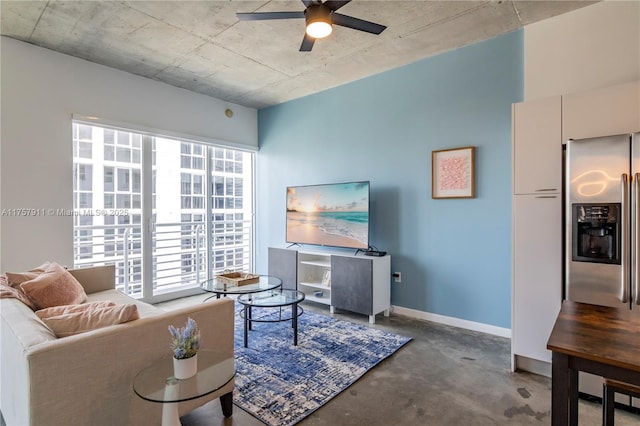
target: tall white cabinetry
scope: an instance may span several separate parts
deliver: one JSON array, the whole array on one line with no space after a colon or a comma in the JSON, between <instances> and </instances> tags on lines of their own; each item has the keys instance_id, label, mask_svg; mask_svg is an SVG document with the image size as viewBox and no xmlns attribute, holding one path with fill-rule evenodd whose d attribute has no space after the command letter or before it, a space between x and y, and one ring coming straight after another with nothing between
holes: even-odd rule
<instances>
[{"instance_id":1,"label":"tall white cabinetry","mask_svg":"<svg viewBox=\"0 0 640 426\"><path fill-rule=\"evenodd\" d=\"M512 109L513 175L513 242L512 365L514 369L522 369L550 375L551 353L546 350L546 344L561 305L563 277L562 207L562 143L569 139L577 139L636 132L640 130L640 82L637 81L588 91L514 104Z\"/></svg>"},{"instance_id":2,"label":"tall white cabinetry","mask_svg":"<svg viewBox=\"0 0 640 426\"><path fill-rule=\"evenodd\" d=\"M268 260L269 274L280 277L283 281L283 288L296 289L305 293L305 299L330 306L332 314L336 308L367 315L370 323L375 323L375 314L382 313L388 317L390 306L390 256L372 257L341 252L270 247Z\"/></svg>"},{"instance_id":3,"label":"tall white cabinetry","mask_svg":"<svg viewBox=\"0 0 640 426\"><path fill-rule=\"evenodd\" d=\"M512 114L514 182L513 209L513 272L512 337L513 369L519 368L549 375L548 364L551 360L551 353L545 347L561 304L562 294L562 144L561 96L514 104Z\"/></svg>"}]
</instances>

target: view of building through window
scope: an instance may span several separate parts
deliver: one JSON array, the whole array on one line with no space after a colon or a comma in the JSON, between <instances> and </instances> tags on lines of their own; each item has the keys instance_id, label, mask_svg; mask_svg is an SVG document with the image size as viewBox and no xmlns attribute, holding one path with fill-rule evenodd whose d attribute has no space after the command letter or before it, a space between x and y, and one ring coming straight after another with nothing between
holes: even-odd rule
<instances>
[{"instance_id":1,"label":"view of building through window","mask_svg":"<svg viewBox=\"0 0 640 426\"><path fill-rule=\"evenodd\" d=\"M253 153L229 148L112 128L73 121L74 267L82 267L112 264L116 266L116 285L119 290L138 298L152 298L158 295L196 287L203 281L227 269L250 271L253 265Z\"/></svg>"}]
</instances>

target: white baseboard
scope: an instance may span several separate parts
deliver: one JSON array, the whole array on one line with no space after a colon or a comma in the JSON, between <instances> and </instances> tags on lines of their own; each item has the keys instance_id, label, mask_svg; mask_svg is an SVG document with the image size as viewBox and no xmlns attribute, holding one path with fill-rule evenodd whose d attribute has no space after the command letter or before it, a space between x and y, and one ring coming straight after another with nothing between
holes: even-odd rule
<instances>
[{"instance_id":1,"label":"white baseboard","mask_svg":"<svg viewBox=\"0 0 640 426\"><path fill-rule=\"evenodd\" d=\"M551 363L534 359L519 355L515 355L514 364L515 362L515 371L521 370L529 372L547 377L551 377Z\"/></svg>"},{"instance_id":2,"label":"white baseboard","mask_svg":"<svg viewBox=\"0 0 640 426\"><path fill-rule=\"evenodd\" d=\"M456 327L485 333L507 338L511 338L511 329L460 319L416 310L398 306L392 306L393 313L419 319L425 320Z\"/></svg>"}]
</instances>

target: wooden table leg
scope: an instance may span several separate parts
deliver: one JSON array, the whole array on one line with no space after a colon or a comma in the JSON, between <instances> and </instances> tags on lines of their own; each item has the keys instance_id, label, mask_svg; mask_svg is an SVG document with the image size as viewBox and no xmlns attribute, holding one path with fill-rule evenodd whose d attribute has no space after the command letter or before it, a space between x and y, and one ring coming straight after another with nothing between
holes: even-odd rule
<instances>
[{"instance_id":1,"label":"wooden table leg","mask_svg":"<svg viewBox=\"0 0 640 426\"><path fill-rule=\"evenodd\" d=\"M615 405L615 394L614 390L612 386L607 386L605 380L605 385L603 385L603 394L604 398L603 403L603 426L610 426L614 425L615 411L614 413Z\"/></svg>"},{"instance_id":2,"label":"wooden table leg","mask_svg":"<svg viewBox=\"0 0 640 426\"><path fill-rule=\"evenodd\" d=\"M578 405L579 383L579 371L572 369L568 369L568 380L569 386L568 390L569 400L569 425L574 426L578 426Z\"/></svg>"},{"instance_id":3,"label":"wooden table leg","mask_svg":"<svg viewBox=\"0 0 640 426\"><path fill-rule=\"evenodd\" d=\"M552 391L551 424L554 426L564 426L568 424L569 416L569 392L570 378L568 356L557 352L552 352Z\"/></svg>"},{"instance_id":4,"label":"wooden table leg","mask_svg":"<svg viewBox=\"0 0 640 426\"><path fill-rule=\"evenodd\" d=\"M225 394L220 397L220 401L222 410L224 417L229 417L232 415L233 411L233 397L232 399L233 392L228 392L230 393Z\"/></svg>"}]
</instances>

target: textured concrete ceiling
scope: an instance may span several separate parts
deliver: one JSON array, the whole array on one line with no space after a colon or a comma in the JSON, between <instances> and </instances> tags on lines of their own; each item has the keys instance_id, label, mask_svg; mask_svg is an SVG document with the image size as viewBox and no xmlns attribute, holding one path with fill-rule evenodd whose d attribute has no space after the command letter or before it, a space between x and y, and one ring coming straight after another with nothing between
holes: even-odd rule
<instances>
[{"instance_id":1,"label":"textured concrete ceiling","mask_svg":"<svg viewBox=\"0 0 640 426\"><path fill-rule=\"evenodd\" d=\"M337 26L330 37L316 42L311 52L298 52L304 31L304 20L238 21L235 12L300 11L305 9L300 0L238 1L2 1L0 5L0 31L2 35L228 101L255 108L262 108L314 93L520 28L525 25L592 4L594 1L395 1L371 1L355 0L340 9L341 13L386 25L387 29L379 36Z\"/></svg>"}]
</instances>

